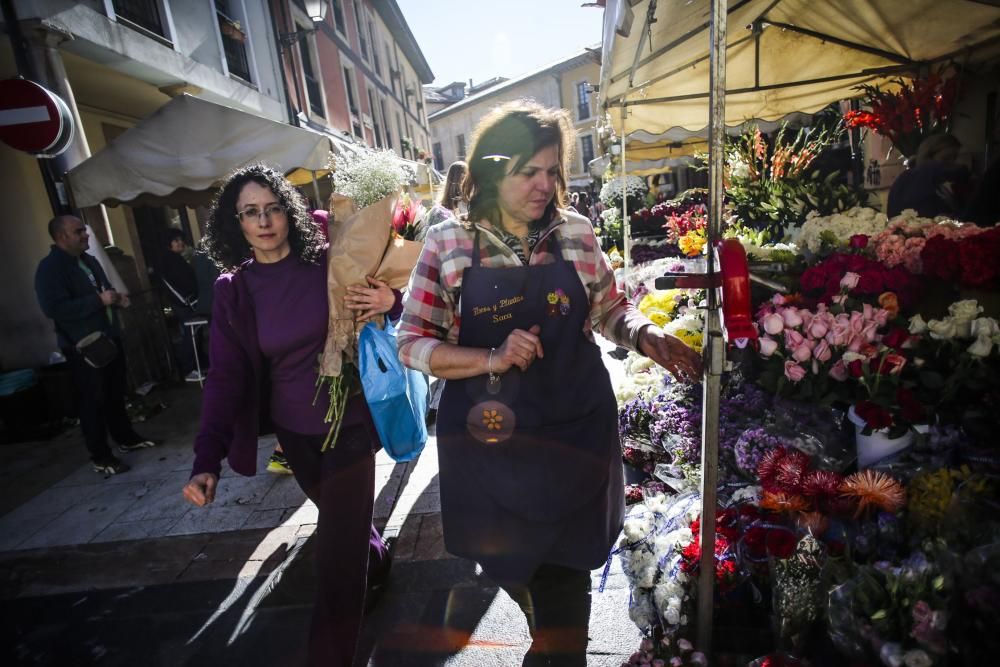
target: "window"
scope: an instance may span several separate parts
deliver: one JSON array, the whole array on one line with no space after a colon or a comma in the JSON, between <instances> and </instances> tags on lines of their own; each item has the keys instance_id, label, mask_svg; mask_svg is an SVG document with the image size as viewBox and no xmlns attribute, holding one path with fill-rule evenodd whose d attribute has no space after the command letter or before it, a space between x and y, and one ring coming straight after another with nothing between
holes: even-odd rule
<instances>
[{"instance_id":1,"label":"window","mask_svg":"<svg viewBox=\"0 0 1000 667\"><path fill-rule=\"evenodd\" d=\"M167 23L161 10L160 0L113 0L112 5L117 18L124 19L130 23L158 36L169 39L166 28Z\"/></svg>"},{"instance_id":2,"label":"window","mask_svg":"<svg viewBox=\"0 0 1000 667\"><path fill-rule=\"evenodd\" d=\"M304 38L299 41L300 58L308 101L310 111L318 116L326 118L322 96L322 91L316 71L311 38Z\"/></svg>"},{"instance_id":3,"label":"window","mask_svg":"<svg viewBox=\"0 0 1000 667\"><path fill-rule=\"evenodd\" d=\"M252 81L246 47L246 41L247 37L235 15L229 0L216 0L215 4L220 33L227 70L231 74L248 82Z\"/></svg>"},{"instance_id":4,"label":"window","mask_svg":"<svg viewBox=\"0 0 1000 667\"><path fill-rule=\"evenodd\" d=\"M466 159L466 143L464 134L460 134L456 136L457 154L457 159L462 160Z\"/></svg>"},{"instance_id":5,"label":"window","mask_svg":"<svg viewBox=\"0 0 1000 667\"><path fill-rule=\"evenodd\" d=\"M344 81L348 104L349 111L351 116L352 131L355 136L363 139L363 131L360 119L360 108L358 101L357 84L354 75L353 68L345 65L343 68Z\"/></svg>"},{"instance_id":6,"label":"window","mask_svg":"<svg viewBox=\"0 0 1000 667\"><path fill-rule=\"evenodd\" d=\"M580 121L589 119L591 115L589 96L589 84L586 82L580 82L576 84L577 96L577 105L578 119Z\"/></svg>"},{"instance_id":7,"label":"window","mask_svg":"<svg viewBox=\"0 0 1000 667\"><path fill-rule=\"evenodd\" d=\"M364 23L359 3L355 0L354 5L354 12L358 38L361 53L363 58L367 60L370 58L368 50L368 40L362 23Z\"/></svg>"},{"instance_id":8,"label":"window","mask_svg":"<svg viewBox=\"0 0 1000 667\"><path fill-rule=\"evenodd\" d=\"M432 147L434 163L435 167L438 171L444 171L444 164L441 143L439 142L435 142Z\"/></svg>"},{"instance_id":9,"label":"window","mask_svg":"<svg viewBox=\"0 0 1000 667\"><path fill-rule=\"evenodd\" d=\"M590 135L586 135L580 138L581 144L581 154L583 165L583 172L587 172L589 164L594 158L594 152L593 137Z\"/></svg>"},{"instance_id":10,"label":"window","mask_svg":"<svg viewBox=\"0 0 1000 667\"><path fill-rule=\"evenodd\" d=\"M346 25L343 7L343 0L332 0L334 23L337 31L346 36Z\"/></svg>"},{"instance_id":11,"label":"window","mask_svg":"<svg viewBox=\"0 0 1000 667\"><path fill-rule=\"evenodd\" d=\"M389 72L393 94L398 97L397 82L399 75L399 71L393 67L392 53L388 44L385 43L386 61Z\"/></svg>"},{"instance_id":12,"label":"window","mask_svg":"<svg viewBox=\"0 0 1000 667\"><path fill-rule=\"evenodd\" d=\"M382 138L382 134L381 125L379 117L379 110L375 102L375 98L373 89L369 87L367 91L368 96L369 108L370 114L372 118L373 129L375 137L375 146L382 149L384 146Z\"/></svg>"},{"instance_id":13,"label":"window","mask_svg":"<svg viewBox=\"0 0 1000 667\"><path fill-rule=\"evenodd\" d=\"M408 149L407 146L408 139L403 133L403 127L400 114L396 111L397 131L400 138L401 154L405 158Z\"/></svg>"},{"instance_id":14,"label":"window","mask_svg":"<svg viewBox=\"0 0 1000 667\"><path fill-rule=\"evenodd\" d=\"M373 23L369 18L368 23L368 28L370 40L373 66L376 73L379 77L382 77L381 63L378 51L378 45L375 34L376 35Z\"/></svg>"},{"instance_id":15,"label":"window","mask_svg":"<svg viewBox=\"0 0 1000 667\"><path fill-rule=\"evenodd\" d=\"M384 97L380 101L381 118L384 124L385 135L386 139L386 147L393 149L393 145L390 126L389 116L386 109L386 103Z\"/></svg>"}]
</instances>

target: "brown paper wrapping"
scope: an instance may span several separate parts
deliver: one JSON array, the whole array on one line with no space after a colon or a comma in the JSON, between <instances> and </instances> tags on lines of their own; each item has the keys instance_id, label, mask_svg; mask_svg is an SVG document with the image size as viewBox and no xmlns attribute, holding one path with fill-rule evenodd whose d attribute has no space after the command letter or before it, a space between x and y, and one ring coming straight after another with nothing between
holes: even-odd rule
<instances>
[{"instance_id":1,"label":"brown paper wrapping","mask_svg":"<svg viewBox=\"0 0 1000 667\"><path fill-rule=\"evenodd\" d=\"M366 276L374 276L386 282L395 290L406 286L423 244L392 239L392 214L398 194L393 194L359 211L350 198L334 193L331 198L330 209L328 267L327 276L329 311L328 333L320 366L320 375L334 377L340 375L344 358L355 361L357 334L360 330L353 311L345 307L346 286L366 283Z\"/></svg>"}]
</instances>

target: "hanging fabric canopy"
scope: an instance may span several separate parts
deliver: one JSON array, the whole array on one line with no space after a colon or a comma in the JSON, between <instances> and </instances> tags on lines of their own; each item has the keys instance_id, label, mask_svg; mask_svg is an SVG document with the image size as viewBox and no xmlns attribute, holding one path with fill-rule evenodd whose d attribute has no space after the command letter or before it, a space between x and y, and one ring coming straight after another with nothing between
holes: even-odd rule
<instances>
[{"instance_id":1,"label":"hanging fabric canopy","mask_svg":"<svg viewBox=\"0 0 1000 667\"><path fill-rule=\"evenodd\" d=\"M210 201L213 190L229 171L254 161L262 161L286 173L299 168L312 171L325 169L331 150L345 150L329 136L306 129L290 126L185 94L174 98L150 116L122 134L100 151L68 172L67 177L75 205L81 207L127 203L131 205L172 206L203 204Z\"/></svg>"},{"instance_id":2,"label":"hanging fabric canopy","mask_svg":"<svg viewBox=\"0 0 1000 667\"><path fill-rule=\"evenodd\" d=\"M955 60L964 64L1000 54L1000 5L977 0L729 0L725 124L732 127L749 119L777 120L795 112L812 113L835 101L856 96L859 84L889 85L893 78L931 64ZM709 1L703 0L607 0L600 92L601 103L615 132L622 132L622 104L628 109L623 123L626 137L639 130L658 135L676 128L697 131L707 127L709 79ZM628 28L627 37L615 32Z\"/></svg>"}]
</instances>

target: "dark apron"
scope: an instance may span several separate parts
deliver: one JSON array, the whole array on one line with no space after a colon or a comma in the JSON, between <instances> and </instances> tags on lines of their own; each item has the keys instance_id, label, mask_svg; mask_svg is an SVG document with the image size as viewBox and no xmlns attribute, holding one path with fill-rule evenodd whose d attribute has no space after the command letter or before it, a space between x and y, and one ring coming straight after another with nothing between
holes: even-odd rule
<instances>
[{"instance_id":1,"label":"dark apron","mask_svg":"<svg viewBox=\"0 0 1000 667\"><path fill-rule=\"evenodd\" d=\"M590 312L590 300L572 262L563 260L555 235L547 237L557 261L547 265L500 268L481 267L477 229L471 266L463 272L459 346L498 349L513 329L539 325L544 355L523 372L515 366L502 375L498 393L488 392L488 375L447 381L438 412L437 429L444 538L448 552L479 561L490 576L503 583L525 582L542 562L589 570L603 563L620 530L624 509L621 455L617 424L617 407L609 377L596 344L587 339L582 330Z\"/></svg>"}]
</instances>

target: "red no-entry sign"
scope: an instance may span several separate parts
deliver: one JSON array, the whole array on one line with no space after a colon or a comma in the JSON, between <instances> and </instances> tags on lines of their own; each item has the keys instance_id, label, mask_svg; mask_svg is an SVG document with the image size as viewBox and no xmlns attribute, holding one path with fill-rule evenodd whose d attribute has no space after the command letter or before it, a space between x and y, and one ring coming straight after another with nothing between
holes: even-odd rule
<instances>
[{"instance_id":1,"label":"red no-entry sign","mask_svg":"<svg viewBox=\"0 0 1000 667\"><path fill-rule=\"evenodd\" d=\"M35 82L19 78L0 81L0 140L15 149L42 156L51 157L63 152L70 145L74 130L72 117L66 103L58 96Z\"/></svg>"}]
</instances>

